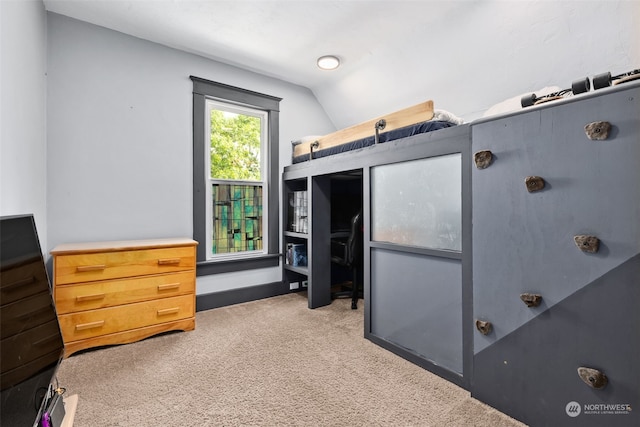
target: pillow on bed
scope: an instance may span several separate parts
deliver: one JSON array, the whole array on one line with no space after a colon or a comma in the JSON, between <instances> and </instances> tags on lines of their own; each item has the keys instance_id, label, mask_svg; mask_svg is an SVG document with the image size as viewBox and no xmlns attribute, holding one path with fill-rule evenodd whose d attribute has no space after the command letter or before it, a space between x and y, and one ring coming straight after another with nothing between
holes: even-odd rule
<instances>
[{"instance_id":1,"label":"pillow on bed","mask_svg":"<svg viewBox=\"0 0 640 427\"><path fill-rule=\"evenodd\" d=\"M435 111L434 109L434 115L432 119L430 120L435 121L445 121L459 125L464 123L464 120L447 111L443 110L440 110L436 109Z\"/></svg>"},{"instance_id":2,"label":"pillow on bed","mask_svg":"<svg viewBox=\"0 0 640 427\"><path fill-rule=\"evenodd\" d=\"M305 136L299 139L291 141L292 147L294 147L300 144L312 142L321 138L323 136L317 135L308 135L310 136Z\"/></svg>"}]
</instances>

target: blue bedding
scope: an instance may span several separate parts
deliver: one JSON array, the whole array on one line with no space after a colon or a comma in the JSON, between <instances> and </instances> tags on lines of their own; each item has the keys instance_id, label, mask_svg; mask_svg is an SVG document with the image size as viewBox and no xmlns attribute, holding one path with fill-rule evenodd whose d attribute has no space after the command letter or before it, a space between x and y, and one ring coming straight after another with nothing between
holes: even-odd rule
<instances>
[{"instance_id":1,"label":"blue bedding","mask_svg":"<svg viewBox=\"0 0 640 427\"><path fill-rule=\"evenodd\" d=\"M379 134L379 143L383 143L415 135L429 132L449 127L456 126L456 124L448 121L426 121ZM313 152L313 159L334 155L340 153L351 151L370 146L375 144L375 135L329 148ZM309 160L311 154L304 154L291 159L294 164Z\"/></svg>"}]
</instances>

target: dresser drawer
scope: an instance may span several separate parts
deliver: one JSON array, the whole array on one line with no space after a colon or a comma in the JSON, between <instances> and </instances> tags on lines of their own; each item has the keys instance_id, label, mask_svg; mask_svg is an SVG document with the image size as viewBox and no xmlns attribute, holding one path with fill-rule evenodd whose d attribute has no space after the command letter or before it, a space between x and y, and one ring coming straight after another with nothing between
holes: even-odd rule
<instances>
[{"instance_id":1,"label":"dresser drawer","mask_svg":"<svg viewBox=\"0 0 640 427\"><path fill-rule=\"evenodd\" d=\"M179 247L177 248L163 248L140 250L122 251L65 255L56 255L54 265L56 285L103 280L190 270L194 270L195 262L195 247Z\"/></svg>"},{"instance_id":2,"label":"dresser drawer","mask_svg":"<svg viewBox=\"0 0 640 427\"><path fill-rule=\"evenodd\" d=\"M186 295L119 306L60 315L59 320L65 343L127 330L193 317L195 313L195 295Z\"/></svg>"},{"instance_id":3,"label":"dresser drawer","mask_svg":"<svg viewBox=\"0 0 640 427\"><path fill-rule=\"evenodd\" d=\"M137 278L117 279L106 281L90 282L86 284L78 284L55 286L55 301L58 314L63 314L80 311L90 310L163 298L195 293L195 274L191 271L159 275L145 276Z\"/></svg>"},{"instance_id":4,"label":"dresser drawer","mask_svg":"<svg viewBox=\"0 0 640 427\"><path fill-rule=\"evenodd\" d=\"M55 313L51 308L51 297L48 290L9 304L3 305L0 311L0 321L2 326L0 329L0 338L4 339L43 324L57 320Z\"/></svg>"},{"instance_id":5,"label":"dresser drawer","mask_svg":"<svg viewBox=\"0 0 640 427\"><path fill-rule=\"evenodd\" d=\"M0 352L1 356L0 361L2 371L3 373L35 360L40 357L49 358L48 354L53 353L53 359L60 357L60 339L57 320L53 319L48 322L24 331L2 340L0 344Z\"/></svg>"},{"instance_id":6,"label":"dresser drawer","mask_svg":"<svg viewBox=\"0 0 640 427\"><path fill-rule=\"evenodd\" d=\"M0 385L5 388L17 385L32 377L34 372L41 372L54 366L59 362L60 356L60 344L56 345L55 349L28 362L24 362L24 358L20 360L20 364L14 369L8 371L4 371L0 377ZM12 356L7 355L5 360L5 354L2 354L2 361L8 360L8 358ZM3 350L5 345L3 342L0 346Z\"/></svg>"},{"instance_id":7,"label":"dresser drawer","mask_svg":"<svg viewBox=\"0 0 640 427\"><path fill-rule=\"evenodd\" d=\"M4 268L1 273L2 279L0 282L0 299L2 306L17 301L29 296L33 295L42 289L42 282L47 282L46 270L42 267L42 262L40 258L36 258L27 260L21 263L17 263Z\"/></svg>"}]
</instances>

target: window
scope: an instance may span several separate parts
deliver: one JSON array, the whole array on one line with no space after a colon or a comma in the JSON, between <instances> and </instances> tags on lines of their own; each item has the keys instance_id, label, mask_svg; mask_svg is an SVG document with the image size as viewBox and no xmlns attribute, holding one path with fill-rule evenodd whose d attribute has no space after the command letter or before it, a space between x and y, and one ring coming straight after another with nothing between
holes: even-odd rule
<instances>
[{"instance_id":1,"label":"window","mask_svg":"<svg viewBox=\"0 0 640 427\"><path fill-rule=\"evenodd\" d=\"M278 140L279 98L197 78L192 76L193 86L193 200L194 237L199 243L197 254L199 275L276 266L279 262L278 229L279 218L278 199Z\"/></svg>"},{"instance_id":2,"label":"window","mask_svg":"<svg viewBox=\"0 0 640 427\"><path fill-rule=\"evenodd\" d=\"M263 223L266 218L262 215L269 198L263 197L268 188L264 181L268 167L263 160L268 148L267 143L268 139L267 112L236 106L207 99L206 120L210 144L205 144L205 151L209 158L207 165L209 184L207 188L207 219L207 256L211 259L242 255L249 256L263 250L263 244L269 237Z\"/></svg>"}]
</instances>

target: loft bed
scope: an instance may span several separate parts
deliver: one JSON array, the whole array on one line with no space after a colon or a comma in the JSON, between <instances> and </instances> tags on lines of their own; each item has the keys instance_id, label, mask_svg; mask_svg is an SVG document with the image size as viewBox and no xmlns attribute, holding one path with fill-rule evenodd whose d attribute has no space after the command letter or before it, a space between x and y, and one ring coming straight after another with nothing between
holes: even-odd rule
<instances>
[{"instance_id":1,"label":"loft bed","mask_svg":"<svg viewBox=\"0 0 640 427\"><path fill-rule=\"evenodd\" d=\"M355 150L374 145L392 141L415 135L434 131L462 124L462 120L452 114L442 110L434 110L433 101L429 100L401 110L323 136L310 136L292 142L292 164Z\"/></svg>"}]
</instances>

